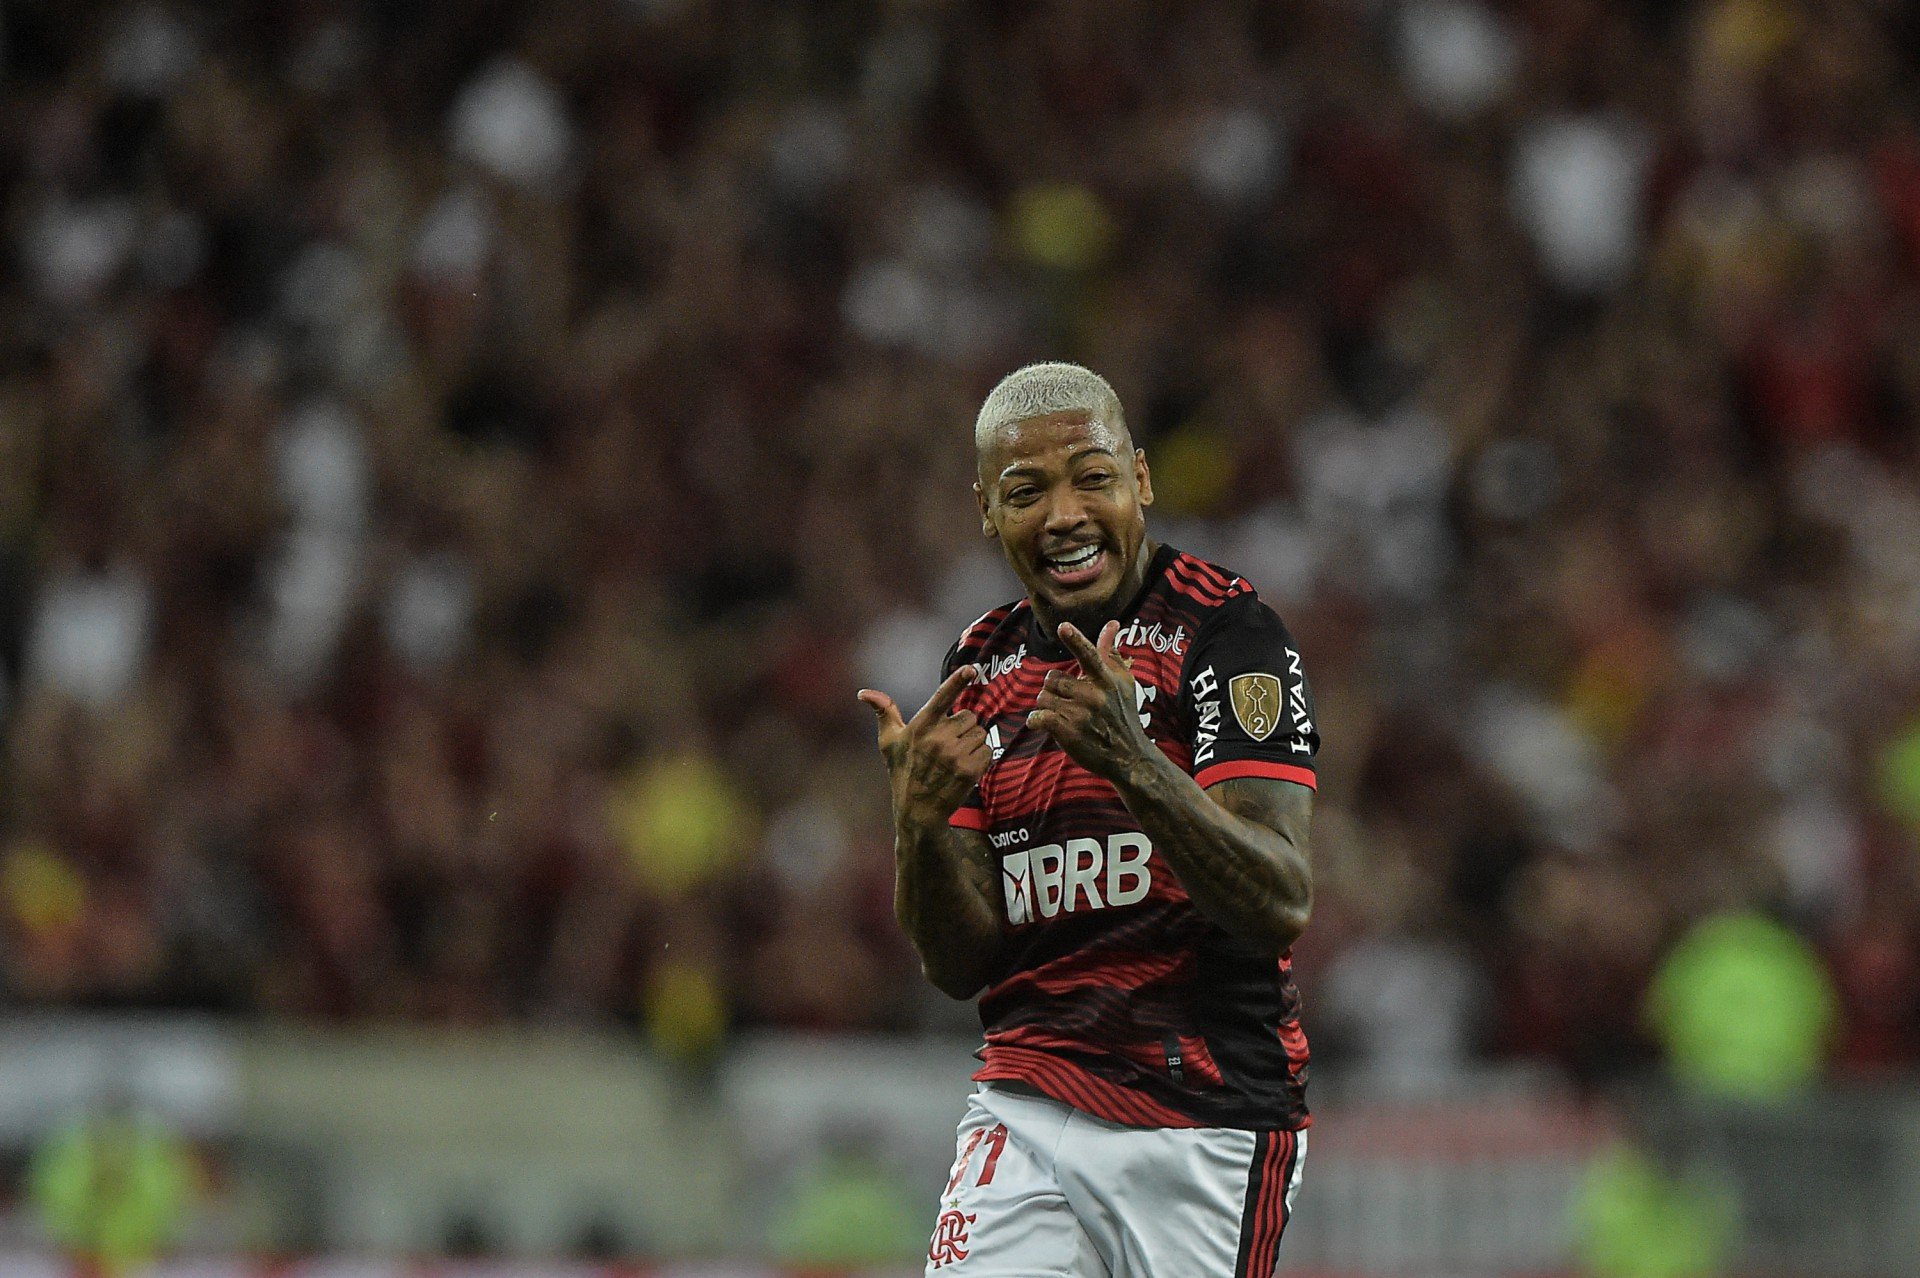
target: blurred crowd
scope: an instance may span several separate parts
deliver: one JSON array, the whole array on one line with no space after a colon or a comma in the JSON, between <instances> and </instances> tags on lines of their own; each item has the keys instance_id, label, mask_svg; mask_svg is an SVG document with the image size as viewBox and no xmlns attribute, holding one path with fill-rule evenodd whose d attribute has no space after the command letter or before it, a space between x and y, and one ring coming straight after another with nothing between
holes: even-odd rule
<instances>
[{"instance_id":1,"label":"blurred crowd","mask_svg":"<svg viewBox=\"0 0 1920 1278\"><path fill-rule=\"evenodd\" d=\"M282 1018L628 1025L696 1061L744 1026L911 1030L969 1019L926 987L891 918L891 833L861 683L919 704L960 626L1018 591L972 512L970 418L982 392L1020 362L1073 357L1113 379L1156 474L1155 533L1251 578L1300 638L1323 718L1316 919L1298 954L1315 1048L1353 1071L1416 1084L1488 1057L1539 1059L1594 1080L1646 1062L1685 996L1653 998L1663 963L1716 920L1798 953L1820 1063L1854 1076L1920 1061L1920 22L1892 0L1216 0L995 0L296 0L18 0L0 18L0 978L13 1006L203 1008Z\"/></svg>"}]
</instances>

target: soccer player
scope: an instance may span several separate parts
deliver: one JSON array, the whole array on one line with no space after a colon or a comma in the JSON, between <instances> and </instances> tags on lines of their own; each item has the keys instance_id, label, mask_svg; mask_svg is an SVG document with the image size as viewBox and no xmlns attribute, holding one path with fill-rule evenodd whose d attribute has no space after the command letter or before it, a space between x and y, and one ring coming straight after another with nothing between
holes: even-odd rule
<instances>
[{"instance_id":1,"label":"soccer player","mask_svg":"<svg viewBox=\"0 0 1920 1278\"><path fill-rule=\"evenodd\" d=\"M876 715L896 825L896 910L933 984L956 999L977 995L986 1039L926 1267L964 1278L1204 1278L1272 1274L1306 1151L1306 1053L1289 953L1309 918L1311 895L1307 842L1318 737L1299 655L1282 623L1241 577L1149 539L1150 471L1104 378L1072 364L1038 364L1010 374L986 398L975 425L980 513L1027 593L970 625L946 658L944 682L909 720L884 692L859 692Z\"/></svg>"}]
</instances>

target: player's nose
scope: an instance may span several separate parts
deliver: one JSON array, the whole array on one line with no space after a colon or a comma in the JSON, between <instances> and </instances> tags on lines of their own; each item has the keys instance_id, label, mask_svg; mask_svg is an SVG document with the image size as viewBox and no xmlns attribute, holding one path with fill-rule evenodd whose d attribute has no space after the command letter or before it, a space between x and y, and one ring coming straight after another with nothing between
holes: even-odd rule
<instances>
[{"instance_id":1,"label":"player's nose","mask_svg":"<svg viewBox=\"0 0 1920 1278\"><path fill-rule=\"evenodd\" d=\"M1086 523L1089 516L1077 493L1070 491L1054 498L1048 504L1045 527L1048 534L1057 534L1075 529Z\"/></svg>"}]
</instances>

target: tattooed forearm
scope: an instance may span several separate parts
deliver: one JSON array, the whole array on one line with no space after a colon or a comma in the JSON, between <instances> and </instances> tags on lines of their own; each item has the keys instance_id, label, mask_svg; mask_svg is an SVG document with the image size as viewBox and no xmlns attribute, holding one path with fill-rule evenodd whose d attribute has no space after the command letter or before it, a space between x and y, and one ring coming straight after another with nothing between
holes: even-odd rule
<instances>
[{"instance_id":1,"label":"tattooed forearm","mask_svg":"<svg viewBox=\"0 0 1920 1278\"><path fill-rule=\"evenodd\" d=\"M1306 848L1313 792L1290 782L1260 778L1231 779L1205 791L1162 754L1144 761L1115 784L1157 852L1168 860L1197 909L1222 929L1264 952L1280 954L1302 933L1312 910L1311 872Z\"/></svg>"},{"instance_id":2,"label":"tattooed forearm","mask_svg":"<svg viewBox=\"0 0 1920 1278\"><path fill-rule=\"evenodd\" d=\"M896 827L896 870L895 905L897 917L921 957L923 970L930 982L956 1000L971 997L989 981L997 956L1002 908L997 864L987 840L981 835L948 827L902 824Z\"/></svg>"},{"instance_id":3,"label":"tattooed forearm","mask_svg":"<svg viewBox=\"0 0 1920 1278\"><path fill-rule=\"evenodd\" d=\"M1280 843L1269 848L1274 854L1269 862L1276 882L1276 902L1294 916L1293 936L1304 929L1312 904L1311 869L1308 852L1314 792L1303 785L1266 778L1236 778L1219 783L1205 792L1213 801L1262 832L1277 835Z\"/></svg>"}]
</instances>

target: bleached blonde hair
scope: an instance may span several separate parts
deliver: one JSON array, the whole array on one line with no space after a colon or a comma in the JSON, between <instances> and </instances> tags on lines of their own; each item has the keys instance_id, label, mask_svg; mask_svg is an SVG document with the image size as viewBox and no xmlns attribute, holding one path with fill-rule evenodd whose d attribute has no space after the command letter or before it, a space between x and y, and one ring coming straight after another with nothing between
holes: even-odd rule
<instances>
[{"instance_id":1,"label":"bleached blonde hair","mask_svg":"<svg viewBox=\"0 0 1920 1278\"><path fill-rule=\"evenodd\" d=\"M1098 374L1080 365L1063 362L1046 362L1027 365L1004 377L985 398L977 415L975 429L976 450L984 451L1001 428L1014 423L1059 412L1082 411L1124 436L1128 435L1120 400L1111 385Z\"/></svg>"}]
</instances>

